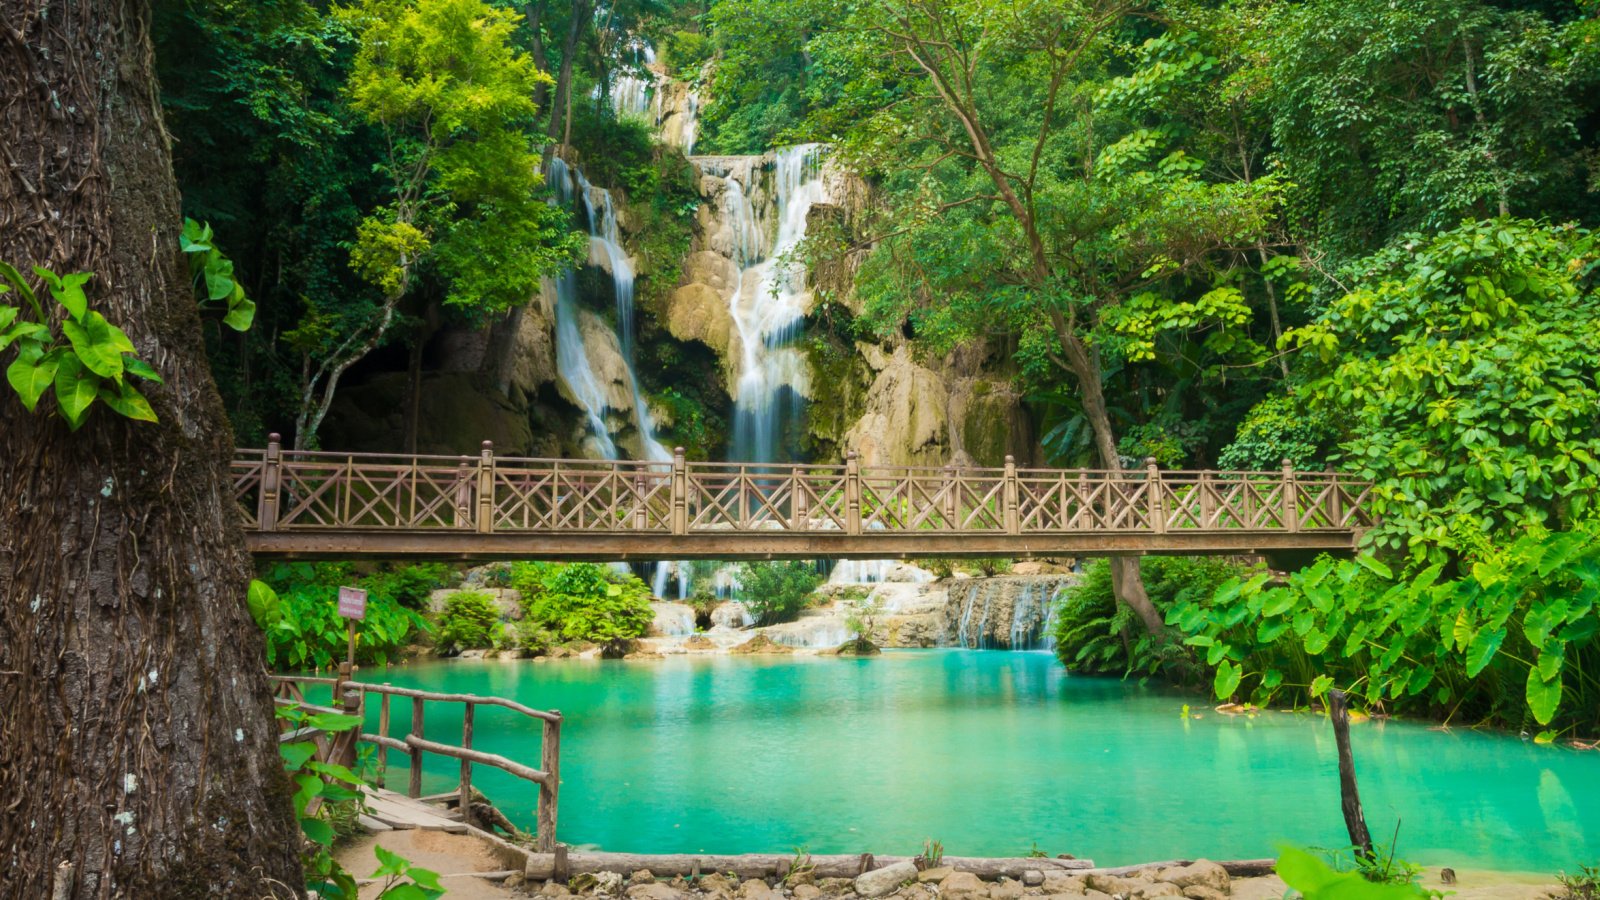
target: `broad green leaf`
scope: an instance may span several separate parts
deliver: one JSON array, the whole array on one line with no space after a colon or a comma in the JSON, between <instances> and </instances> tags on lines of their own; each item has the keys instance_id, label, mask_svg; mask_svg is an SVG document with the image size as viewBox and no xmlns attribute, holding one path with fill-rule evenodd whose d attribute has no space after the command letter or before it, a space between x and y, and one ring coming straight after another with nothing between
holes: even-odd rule
<instances>
[{"instance_id":1,"label":"broad green leaf","mask_svg":"<svg viewBox=\"0 0 1600 900\"><path fill-rule=\"evenodd\" d=\"M98 377L83 366L76 356L64 353L56 370L54 386L60 412L72 430L81 427L98 393L100 381Z\"/></svg>"},{"instance_id":2,"label":"broad green leaf","mask_svg":"<svg viewBox=\"0 0 1600 900\"><path fill-rule=\"evenodd\" d=\"M1536 666L1540 678L1546 681L1550 681L1559 677L1564 667L1566 644L1560 641L1553 641L1545 646L1539 653Z\"/></svg>"},{"instance_id":3,"label":"broad green leaf","mask_svg":"<svg viewBox=\"0 0 1600 900\"><path fill-rule=\"evenodd\" d=\"M1538 668L1534 667L1529 670L1526 686L1526 697L1529 708L1537 722L1541 725L1549 724L1560 704L1562 693L1562 683L1560 677L1547 681L1541 678Z\"/></svg>"},{"instance_id":4,"label":"broad green leaf","mask_svg":"<svg viewBox=\"0 0 1600 900\"><path fill-rule=\"evenodd\" d=\"M62 324L63 332L68 338L77 357L89 371L104 378L119 379L124 369L122 351L107 321L99 313L91 311L84 316L81 322L67 321ZM122 341L127 342L124 335Z\"/></svg>"},{"instance_id":5,"label":"broad green leaf","mask_svg":"<svg viewBox=\"0 0 1600 900\"><path fill-rule=\"evenodd\" d=\"M88 273L73 273L60 277L56 283L50 284L50 293L66 309L73 320L81 320L87 311L87 300L83 287L91 277ZM41 272L37 266L34 271Z\"/></svg>"},{"instance_id":6,"label":"broad green leaf","mask_svg":"<svg viewBox=\"0 0 1600 900\"><path fill-rule=\"evenodd\" d=\"M1312 630L1303 637L1303 645L1306 653L1314 656L1320 654L1327 649L1331 639L1330 635L1317 630Z\"/></svg>"},{"instance_id":7,"label":"broad green leaf","mask_svg":"<svg viewBox=\"0 0 1600 900\"><path fill-rule=\"evenodd\" d=\"M99 391L99 397L110 409L131 420L153 422L159 421L148 400L129 383L124 382L120 385L102 385Z\"/></svg>"},{"instance_id":8,"label":"broad green leaf","mask_svg":"<svg viewBox=\"0 0 1600 900\"><path fill-rule=\"evenodd\" d=\"M247 603L254 621L262 628L269 627L281 619L281 604L275 591L267 583L252 579L247 592Z\"/></svg>"},{"instance_id":9,"label":"broad green leaf","mask_svg":"<svg viewBox=\"0 0 1600 900\"><path fill-rule=\"evenodd\" d=\"M1318 675L1313 680L1310 686L1309 692L1312 697L1320 697L1327 693L1333 685L1333 680L1330 676L1324 675Z\"/></svg>"},{"instance_id":10,"label":"broad green leaf","mask_svg":"<svg viewBox=\"0 0 1600 900\"><path fill-rule=\"evenodd\" d=\"M253 323L256 310L256 306L252 300L241 298L236 302L230 303L229 309L223 320L224 324L236 331L243 332L249 330Z\"/></svg>"},{"instance_id":11,"label":"broad green leaf","mask_svg":"<svg viewBox=\"0 0 1600 900\"><path fill-rule=\"evenodd\" d=\"M39 399L54 381L60 358L56 353L45 354L42 346L36 340L26 340L19 343L18 356L7 369L8 381L17 393L28 411L33 412L36 408Z\"/></svg>"},{"instance_id":12,"label":"broad green leaf","mask_svg":"<svg viewBox=\"0 0 1600 900\"><path fill-rule=\"evenodd\" d=\"M1361 554L1355 557L1355 561L1384 580L1393 580L1393 572L1389 567L1368 554Z\"/></svg>"},{"instance_id":13,"label":"broad green leaf","mask_svg":"<svg viewBox=\"0 0 1600 900\"><path fill-rule=\"evenodd\" d=\"M360 725L363 720L358 716L333 713L318 713L307 716L307 725L331 732L341 732Z\"/></svg>"},{"instance_id":14,"label":"broad green leaf","mask_svg":"<svg viewBox=\"0 0 1600 900\"><path fill-rule=\"evenodd\" d=\"M0 305L0 330L7 329L17 318L20 312L18 307L4 305Z\"/></svg>"},{"instance_id":15,"label":"broad green leaf","mask_svg":"<svg viewBox=\"0 0 1600 900\"><path fill-rule=\"evenodd\" d=\"M302 817L300 820L302 833L310 840L325 847L332 847L335 836L334 828L326 821L310 817Z\"/></svg>"},{"instance_id":16,"label":"broad green leaf","mask_svg":"<svg viewBox=\"0 0 1600 900\"><path fill-rule=\"evenodd\" d=\"M283 759L285 768L291 772L299 769L316 754L316 746L308 741L298 741L291 743L280 745L280 755Z\"/></svg>"},{"instance_id":17,"label":"broad green leaf","mask_svg":"<svg viewBox=\"0 0 1600 900\"><path fill-rule=\"evenodd\" d=\"M1336 878L1338 874L1325 863L1308 852L1288 846L1282 848L1275 868L1280 878L1290 887L1309 897Z\"/></svg>"},{"instance_id":18,"label":"broad green leaf","mask_svg":"<svg viewBox=\"0 0 1600 900\"><path fill-rule=\"evenodd\" d=\"M1506 635L1504 627L1496 629L1486 629L1478 633L1473 639L1467 651L1466 662L1466 673L1469 678L1476 678L1495 656Z\"/></svg>"},{"instance_id":19,"label":"broad green leaf","mask_svg":"<svg viewBox=\"0 0 1600 900\"><path fill-rule=\"evenodd\" d=\"M1238 687L1243 675L1241 666L1230 661L1224 661L1218 666L1213 685L1216 697L1225 700L1230 699Z\"/></svg>"},{"instance_id":20,"label":"broad green leaf","mask_svg":"<svg viewBox=\"0 0 1600 900\"><path fill-rule=\"evenodd\" d=\"M433 900L438 895L413 884L403 883L392 886L382 894L380 900Z\"/></svg>"},{"instance_id":21,"label":"broad green leaf","mask_svg":"<svg viewBox=\"0 0 1600 900\"><path fill-rule=\"evenodd\" d=\"M204 278L207 287L208 299L215 301L223 300L231 295L236 286L233 276L231 262L224 260L214 264L208 264L204 272Z\"/></svg>"},{"instance_id":22,"label":"broad green leaf","mask_svg":"<svg viewBox=\"0 0 1600 900\"><path fill-rule=\"evenodd\" d=\"M124 359L125 371L129 374L159 384L165 383L156 370L143 360L131 356Z\"/></svg>"}]
</instances>

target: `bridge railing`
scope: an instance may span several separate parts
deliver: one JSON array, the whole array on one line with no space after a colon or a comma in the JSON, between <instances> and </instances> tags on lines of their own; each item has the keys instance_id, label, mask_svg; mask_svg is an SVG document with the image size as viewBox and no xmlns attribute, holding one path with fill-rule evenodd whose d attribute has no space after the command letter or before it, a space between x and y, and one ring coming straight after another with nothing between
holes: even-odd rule
<instances>
[{"instance_id":1,"label":"bridge railing","mask_svg":"<svg viewBox=\"0 0 1600 900\"><path fill-rule=\"evenodd\" d=\"M479 532L696 534L763 532L1048 534L1070 532L1345 531L1372 525L1364 506L1371 484L1332 472L1260 471L1162 470L1153 463L1121 471L1018 468L1008 456L1005 467L862 467L852 453L843 465L687 462L680 447L671 461L605 461L496 457L488 441L476 457L284 451L275 439L266 450L241 450L233 464L235 494L252 530L449 530Z\"/></svg>"}]
</instances>

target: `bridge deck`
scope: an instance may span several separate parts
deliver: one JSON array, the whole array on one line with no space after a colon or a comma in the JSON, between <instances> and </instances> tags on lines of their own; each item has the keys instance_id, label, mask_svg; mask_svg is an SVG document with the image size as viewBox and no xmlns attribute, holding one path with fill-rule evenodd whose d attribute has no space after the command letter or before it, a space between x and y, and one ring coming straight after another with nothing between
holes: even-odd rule
<instances>
[{"instance_id":1,"label":"bridge deck","mask_svg":"<svg viewBox=\"0 0 1600 900\"><path fill-rule=\"evenodd\" d=\"M861 467L853 457L843 465L764 465L686 462L680 449L671 462L496 458L487 444L479 457L462 457L286 452L275 441L265 450L241 450L233 465L235 494L247 521L247 544L259 556L318 558L581 559L585 560L1090 556L1145 553L1190 554L1349 551L1371 521L1363 506L1371 485L1331 472L1233 472L1142 469L1113 471L1004 468Z\"/></svg>"}]
</instances>

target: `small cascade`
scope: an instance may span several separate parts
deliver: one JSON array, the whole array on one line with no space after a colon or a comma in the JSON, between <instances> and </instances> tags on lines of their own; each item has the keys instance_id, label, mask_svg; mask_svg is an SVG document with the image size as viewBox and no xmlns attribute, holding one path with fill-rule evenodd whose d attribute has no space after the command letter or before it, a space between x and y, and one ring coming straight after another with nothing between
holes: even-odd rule
<instances>
[{"instance_id":1,"label":"small cascade","mask_svg":"<svg viewBox=\"0 0 1600 900\"><path fill-rule=\"evenodd\" d=\"M654 49L648 41L634 35L621 50L621 56L626 56L630 67L619 66L608 87L607 95L612 109L618 118L635 118L653 121L658 118L661 91L660 79L653 71L656 61ZM598 98L600 90L598 84L591 93L591 97ZM646 75L636 74L642 70Z\"/></svg>"},{"instance_id":2,"label":"small cascade","mask_svg":"<svg viewBox=\"0 0 1600 900\"><path fill-rule=\"evenodd\" d=\"M1066 590L1076 583L1074 576L999 576L955 582L950 586L949 599L956 623L954 641L959 646L971 649L1051 650L1054 646L1054 626L1056 609Z\"/></svg>"},{"instance_id":3,"label":"small cascade","mask_svg":"<svg viewBox=\"0 0 1600 900\"><path fill-rule=\"evenodd\" d=\"M654 613L653 626L654 630L665 636L674 637L691 635L695 633L696 624L694 610L684 604L665 602L658 602L650 604Z\"/></svg>"}]
</instances>

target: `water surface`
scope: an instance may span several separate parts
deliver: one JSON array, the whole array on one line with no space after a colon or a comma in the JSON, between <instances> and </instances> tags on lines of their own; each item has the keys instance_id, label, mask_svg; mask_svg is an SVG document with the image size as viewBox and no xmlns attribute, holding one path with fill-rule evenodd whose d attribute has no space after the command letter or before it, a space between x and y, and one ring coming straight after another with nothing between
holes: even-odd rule
<instances>
[{"instance_id":1,"label":"water surface","mask_svg":"<svg viewBox=\"0 0 1600 900\"><path fill-rule=\"evenodd\" d=\"M1177 857L1246 858L1272 855L1281 841L1332 848L1344 844L1333 733L1320 716L1281 712L1232 718L1201 707L1199 719L1179 716L1190 696L1116 680L1069 675L1045 653L952 650L892 652L867 660L808 657L675 657L659 661L435 662L364 675L365 679L436 690L499 695L564 713L559 837L569 844L638 852L863 852L913 854L931 837L953 855L1024 855L1035 847L1115 865ZM1509 736L1377 721L1355 726L1353 745L1369 824L1383 842L1401 818L1400 856L1427 863L1547 873L1600 859L1600 754L1537 745ZM505 710L484 707L476 714L474 746L537 765L539 724ZM496 771L476 768L475 783L514 820L532 824L534 786ZM460 737L460 707L429 707L427 735L454 743ZM453 789L459 763L431 757L424 765L426 791ZM405 785L405 757L391 753L390 785ZM395 704L393 731L409 728L409 704Z\"/></svg>"}]
</instances>

